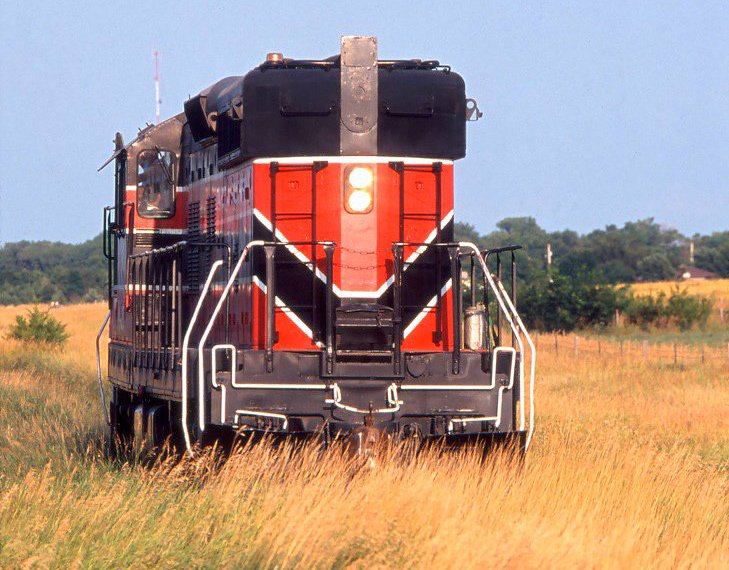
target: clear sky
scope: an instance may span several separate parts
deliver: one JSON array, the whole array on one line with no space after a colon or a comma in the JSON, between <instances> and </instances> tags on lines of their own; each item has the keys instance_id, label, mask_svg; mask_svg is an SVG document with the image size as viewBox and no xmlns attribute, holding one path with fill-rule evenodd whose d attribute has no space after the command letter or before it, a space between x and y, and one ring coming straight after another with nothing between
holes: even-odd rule
<instances>
[{"instance_id":1,"label":"clear sky","mask_svg":"<svg viewBox=\"0 0 729 570\"><path fill-rule=\"evenodd\" d=\"M687 233L729 229L729 1L489 2L340 1L192 2L179 1L109 2L2 0L0 7L0 242L29 238L80 242L101 231L101 208L112 201L113 171L95 172L112 151L113 132L120 130L128 141L154 114L153 49L161 53L163 117L181 112L183 100L222 77L245 73L273 50L298 58L326 57L338 52L340 34L378 35L380 57L438 59L465 77L468 95L477 99L486 116L468 127L468 156L456 165L457 219L472 223L484 233L505 216L532 215L548 230L569 228L583 231L649 216Z\"/></svg>"}]
</instances>

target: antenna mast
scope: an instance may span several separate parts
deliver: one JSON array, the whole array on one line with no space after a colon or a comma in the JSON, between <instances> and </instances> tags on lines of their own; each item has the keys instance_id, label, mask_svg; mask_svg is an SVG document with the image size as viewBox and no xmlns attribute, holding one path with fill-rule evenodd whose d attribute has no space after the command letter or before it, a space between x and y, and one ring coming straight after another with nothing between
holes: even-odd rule
<instances>
[{"instance_id":1,"label":"antenna mast","mask_svg":"<svg viewBox=\"0 0 729 570\"><path fill-rule=\"evenodd\" d=\"M156 50L154 51L155 65L155 100L156 120L156 124L159 124L160 120L160 109L161 101L160 96L159 79L158 56L158 51Z\"/></svg>"}]
</instances>

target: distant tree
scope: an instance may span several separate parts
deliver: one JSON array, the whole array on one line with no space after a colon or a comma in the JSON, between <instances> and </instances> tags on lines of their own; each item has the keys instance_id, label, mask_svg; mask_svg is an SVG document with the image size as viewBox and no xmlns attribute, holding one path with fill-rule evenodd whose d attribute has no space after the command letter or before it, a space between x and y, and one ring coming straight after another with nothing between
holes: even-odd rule
<instances>
[{"instance_id":1,"label":"distant tree","mask_svg":"<svg viewBox=\"0 0 729 570\"><path fill-rule=\"evenodd\" d=\"M696 250L695 255L695 264L700 267L716 273L724 277L729 277L729 231L716 232L706 236L696 235L693 238Z\"/></svg>"},{"instance_id":2,"label":"distant tree","mask_svg":"<svg viewBox=\"0 0 729 570\"><path fill-rule=\"evenodd\" d=\"M676 274L676 268L671 262L666 254L656 252L648 255L638 262L637 267L638 274L636 278L646 281L655 281L671 279L675 278Z\"/></svg>"},{"instance_id":3,"label":"distant tree","mask_svg":"<svg viewBox=\"0 0 729 570\"><path fill-rule=\"evenodd\" d=\"M54 301L62 302L85 299L97 300L103 298L106 278L106 265L101 248L101 235L93 239L78 245L44 241L36 242L24 241L6 244L0 248L0 304L43 303Z\"/></svg>"}]
</instances>

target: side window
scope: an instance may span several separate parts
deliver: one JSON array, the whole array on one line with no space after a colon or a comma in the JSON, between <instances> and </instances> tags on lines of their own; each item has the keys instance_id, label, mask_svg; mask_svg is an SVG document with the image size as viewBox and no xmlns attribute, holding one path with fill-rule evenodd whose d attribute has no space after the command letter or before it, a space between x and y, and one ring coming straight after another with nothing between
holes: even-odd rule
<instances>
[{"instance_id":1,"label":"side window","mask_svg":"<svg viewBox=\"0 0 729 570\"><path fill-rule=\"evenodd\" d=\"M168 218L173 216L175 211L175 154L169 151L154 149L140 151L138 156L137 187L137 209L140 216L146 218Z\"/></svg>"}]
</instances>

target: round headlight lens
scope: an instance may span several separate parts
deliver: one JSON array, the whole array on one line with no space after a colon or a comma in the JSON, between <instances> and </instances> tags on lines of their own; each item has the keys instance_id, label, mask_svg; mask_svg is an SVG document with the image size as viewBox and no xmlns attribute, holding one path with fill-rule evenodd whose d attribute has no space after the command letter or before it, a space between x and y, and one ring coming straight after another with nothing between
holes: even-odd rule
<instances>
[{"instance_id":1,"label":"round headlight lens","mask_svg":"<svg viewBox=\"0 0 729 570\"><path fill-rule=\"evenodd\" d=\"M348 201L348 206L351 211L356 212L364 212L369 208L372 202L372 196L370 192L363 190L354 190L349 194Z\"/></svg>"},{"instance_id":2,"label":"round headlight lens","mask_svg":"<svg viewBox=\"0 0 729 570\"><path fill-rule=\"evenodd\" d=\"M373 173L371 169L364 167L355 167L350 172L348 178L349 185L353 188L358 189L366 188L372 186L374 179Z\"/></svg>"}]
</instances>

